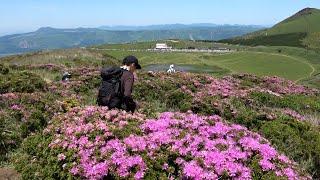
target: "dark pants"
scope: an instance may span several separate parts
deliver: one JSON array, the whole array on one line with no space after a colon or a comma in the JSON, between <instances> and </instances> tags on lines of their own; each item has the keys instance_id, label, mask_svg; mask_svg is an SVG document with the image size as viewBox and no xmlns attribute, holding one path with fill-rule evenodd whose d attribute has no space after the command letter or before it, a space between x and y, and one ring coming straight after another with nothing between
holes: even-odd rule
<instances>
[{"instance_id":1,"label":"dark pants","mask_svg":"<svg viewBox=\"0 0 320 180\"><path fill-rule=\"evenodd\" d=\"M110 109L119 108L117 109L122 109L128 112L131 111L133 114L136 108L136 104L133 100L132 98L128 97L124 97L122 98L118 97L114 97L109 100L107 97L98 97L98 101L97 101L99 106L106 106Z\"/></svg>"}]
</instances>

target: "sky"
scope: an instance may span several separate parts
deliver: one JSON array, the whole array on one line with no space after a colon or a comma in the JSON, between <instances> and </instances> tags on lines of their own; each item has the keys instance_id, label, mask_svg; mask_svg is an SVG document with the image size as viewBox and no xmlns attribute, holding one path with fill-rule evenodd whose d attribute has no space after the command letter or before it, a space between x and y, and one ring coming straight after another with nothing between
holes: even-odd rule
<instances>
[{"instance_id":1,"label":"sky","mask_svg":"<svg viewBox=\"0 0 320 180\"><path fill-rule=\"evenodd\" d=\"M144 25L167 24L181 23L185 24L198 23L232 24L263 25L270 26L280 21L306 7L320 8L320 0L156 0L60 0L0 0L0 35L34 31L41 27L69 28L86 27L97 27L106 25L110 26L119 25Z\"/></svg>"}]
</instances>

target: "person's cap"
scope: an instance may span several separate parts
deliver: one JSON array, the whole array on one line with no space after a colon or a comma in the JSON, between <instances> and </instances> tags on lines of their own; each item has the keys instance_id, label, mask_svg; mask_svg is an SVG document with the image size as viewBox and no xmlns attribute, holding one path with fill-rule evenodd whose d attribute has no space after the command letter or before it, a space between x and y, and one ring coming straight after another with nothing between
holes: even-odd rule
<instances>
[{"instance_id":1,"label":"person's cap","mask_svg":"<svg viewBox=\"0 0 320 180\"><path fill-rule=\"evenodd\" d=\"M134 63L136 67L136 69L141 69L141 65L139 64L138 59L134 56L128 56L123 59L123 64L129 64Z\"/></svg>"}]
</instances>

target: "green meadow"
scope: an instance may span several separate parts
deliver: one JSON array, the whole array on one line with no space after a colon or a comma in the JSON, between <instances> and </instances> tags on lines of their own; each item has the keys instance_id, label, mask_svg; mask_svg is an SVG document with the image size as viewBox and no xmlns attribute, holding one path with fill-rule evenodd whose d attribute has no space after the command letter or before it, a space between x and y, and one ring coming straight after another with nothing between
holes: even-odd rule
<instances>
[{"instance_id":1,"label":"green meadow","mask_svg":"<svg viewBox=\"0 0 320 180\"><path fill-rule=\"evenodd\" d=\"M89 67L101 67L108 61L112 61L119 64L124 57L128 55L134 55L138 57L146 71L153 70L157 70L166 71L170 64L175 64L177 69L181 68L188 72L199 73L206 73L218 76L222 76L227 74L246 73L253 74L259 76L278 76L315 87L320 87L320 53L315 51L295 47L275 46L260 46L254 47L230 45L209 42L175 41L162 41L176 49L186 49L190 47L201 49L210 49L216 47L226 47L234 50L234 52L224 54L197 52L152 52L146 50L154 47L157 42L151 42L124 44L105 45L84 49L76 49L60 50L27 54L2 58L3 63L14 65L29 65L46 63L60 65L67 67L75 67L80 64ZM44 71L35 72L50 81L55 80L59 75L48 74Z\"/></svg>"},{"instance_id":2,"label":"green meadow","mask_svg":"<svg viewBox=\"0 0 320 180\"><path fill-rule=\"evenodd\" d=\"M248 73L260 76L278 76L295 81L308 78L313 71L313 66L303 59L286 55L265 52L243 51L226 54L197 53L175 53L171 52L166 53L154 52L135 52L123 50L105 50L104 52L120 59L125 56L131 54L137 56L140 60L143 66L158 64L176 64L177 66L186 64L190 65L194 65L201 69L204 65L207 69L211 67L214 68L219 67L225 69L223 72L240 73Z\"/></svg>"}]
</instances>

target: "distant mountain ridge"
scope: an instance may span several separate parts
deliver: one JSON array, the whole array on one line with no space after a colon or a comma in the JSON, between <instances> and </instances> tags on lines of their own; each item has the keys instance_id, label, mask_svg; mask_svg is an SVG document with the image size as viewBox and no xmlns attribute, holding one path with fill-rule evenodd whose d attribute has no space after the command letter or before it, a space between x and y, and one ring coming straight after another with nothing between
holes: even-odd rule
<instances>
[{"instance_id":1,"label":"distant mountain ridge","mask_svg":"<svg viewBox=\"0 0 320 180\"><path fill-rule=\"evenodd\" d=\"M169 39L177 39L212 40L216 40L234 37L249 33L263 28L262 26L248 25L225 25L203 24L194 24L190 25L176 24L164 25L140 26L135 27L129 26L123 26L113 27L87 28L63 29L59 29L48 27L41 28L34 32L10 35L0 37L0 54L17 53L41 50L46 49L54 49L78 47L102 44L119 43L126 43L136 41L145 41Z\"/></svg>"},{"instance_id":2,"label":"distant mountain ridge","mask_svg":"<svg viewBox=\"0 0 320 180\"><path fill-rule=\"evenodd\" d=\"M312 8L306 8L301 10L295 14L280 22L273 26L273 27L261 30L238 37L230 39L220 41L234 44L253 45L265 45L288 46L307 47L316 48L320 48L320 9Z\"/></svg>"},{"instance_id":3,"label":"distant mountain ridge","mask_svg":"<svg viewBox=\"0 0 320 180\"><path fill-rule=\"evenodd\" d=\"M228 24L221 25L210 23L204 23L184 24L180 24L176 23L178 24L167 24L157 25L137 26L103 26L99 27L99 29L110 30L116 30L114 31L123 30L135 31L140 30L166 30L183 29L194 28L198 28L221 27L240 26L251 28L257 28L261 29L266 27L259 25L244 25L236 24L232 25Z\"/></svg>"}]
</instances>

